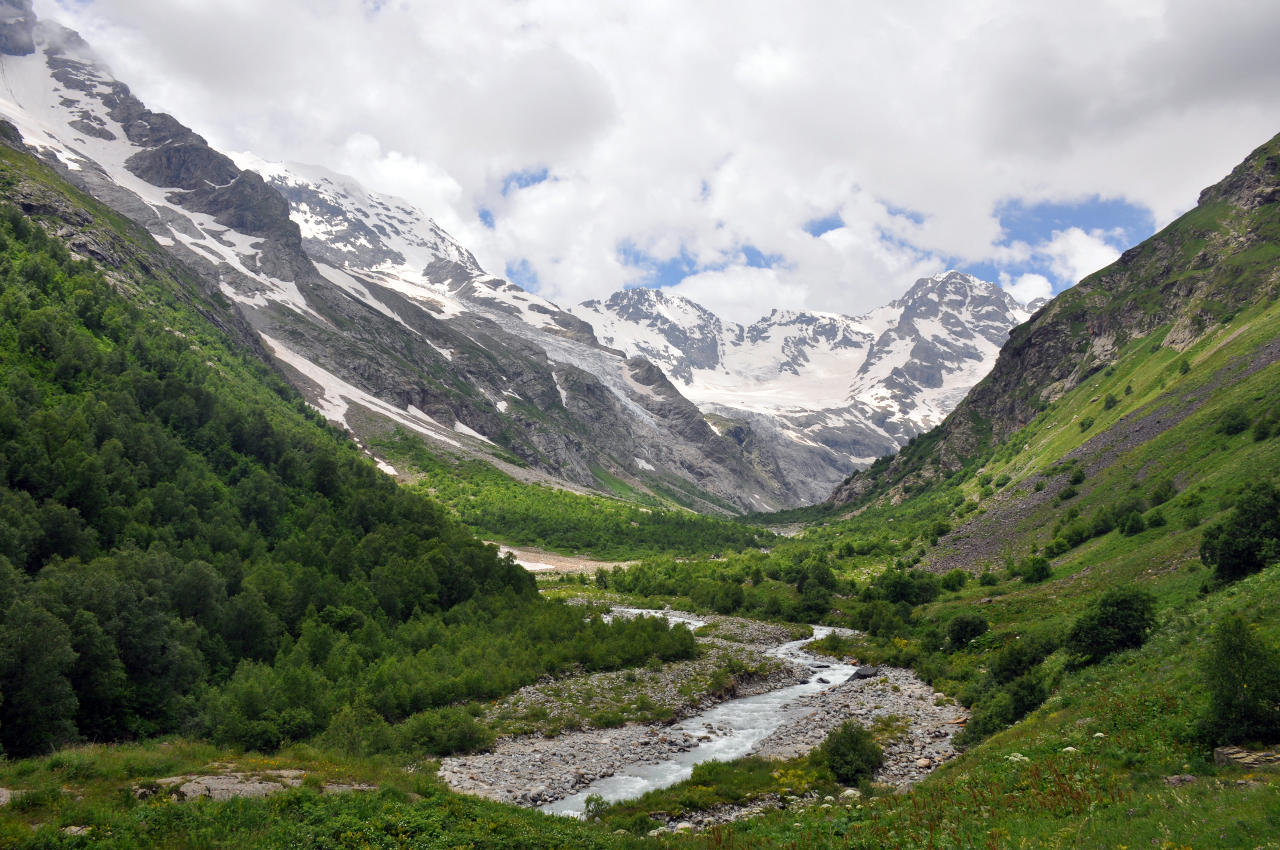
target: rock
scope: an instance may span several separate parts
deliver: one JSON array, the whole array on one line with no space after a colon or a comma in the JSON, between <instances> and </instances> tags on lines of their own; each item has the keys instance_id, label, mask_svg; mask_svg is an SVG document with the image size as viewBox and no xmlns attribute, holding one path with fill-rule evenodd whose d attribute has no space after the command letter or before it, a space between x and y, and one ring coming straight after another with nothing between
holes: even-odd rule
<instances>
[{"instance_id":1,"label":"rock","mask_svg":"<svg viewBox=\"0 0 1280 850\"><path fill-rule=\"evenodd\" d=\"M1177 787L1190 784L1196 781L1196 777L1189 774L1183 774L1164 777L1166 785L1173 787Z\"/></svg>"},{"instance_id":2,"label":"rock","mask_svg":"<svg viewBox=\"0 0 1280 850\"><path fill-rule=\"evenodd\" d=\"M1238 766L1252 769L1280 767L1280 750L1258 751L1251 751L1239 747L1227 746L1214 749L1214 763L1218 766Z\"/></svg>"},{"instance_id":3,"label":"rock","mask_svg":"<svg viewBox=\"0 0 1280 850\"><path fill-rule=\"evenodd\" d=\"M0 806L4 806L12 799L14 792L9 789L4 788L0 788Z\"/></svg>"},{"instance_id":4,"label":"rock","mask_svg":"<svg viewBox=\"0 0 1280 850\"><path fill-rule=\"evenodd\" d=\"M818 683L823 684L828 684L830 683L828 679L824 677L818 677L814 680Z\"/></svg>"},{"instance_id":5,"label":"rock","mask_svg":"<svg viewBox=\"0 0 1280 850\"><path fill-rule=\"evenodd\" d=\"M674 831L678 833L681 832L688 832L694 830L694 825L690 822L684 821L679 823L674 827Z\"/></svg>"},{"instance_id":6,"label":"rock","mask_svg":"<svg viewBox=\"0 0 1280 850\"><path fill-rule=\"evenodd\" d=\"M326 795L333 794L357 792L371 792L377 790L377 786L361 783L330 783L322 786L321 793Z\"/></svg>"},{"instance_id":7,"label":"rock","mask_svg":"<svg viewBox=\"0 0 1280 850\"><path fill-rule=\"evenodd\" d=\"M1078 752L1077 748L1072 746L1068 746L1063 748L1062 752L1067 753L1073 753Z\"/></svg>"},{"instance_id":8,"label":"rock","mask_svg":"<svg viewBox=\"0 0 1280 850\"><path fill-rule=\"evenodd\" d=\"M931 759L922 757L916 760L915 765L917 768L926 769L932 767L933 763Z\"/></svg>"},{"instance_id":9,"label":"rock","mask_svg":"<svg viewBox=\"0 0 1280 850\"><path fill-rule=\"evenodd\" d=\"M877 677L881 674L880 668L875 666L864 666L856 669L852 677L859 680Z\"/></svg>"},{"instance_id":10,"label":"rock","mask_svg":"<svg viewBox=\"0 0 1280 850\"><path fill-rule=\"evenodd\" d=\"M91 831L91 827L83 825L72 825L63 827L60 831L64 834L73 836L80 835L86 835Z\"/></svg>"}]
</instances>

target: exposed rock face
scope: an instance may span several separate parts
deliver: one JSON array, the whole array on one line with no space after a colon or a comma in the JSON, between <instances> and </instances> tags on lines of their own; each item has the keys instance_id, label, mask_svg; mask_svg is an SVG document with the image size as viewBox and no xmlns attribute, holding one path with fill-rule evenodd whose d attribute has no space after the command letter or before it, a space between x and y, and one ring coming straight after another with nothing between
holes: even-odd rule
<instances>
[{"instance_id":1,"label":"exposed rock face","mask_svg":"<svg viewBox=\"0 0 1280 850\"><path fill-rule=\"evenodd\" d=\"M728 323L688 299L660 290L632 289L574 307L575 314L592 323L603 344L646 358L660 367L686 396L719 423L760 465L817 501L852 470L890 452L941 420L990 367L1011 328L1030 315L1015 300L995 286L955 271L920 280L902 298L860 317L776 311L749 326Z\"/></svg>"},{"instance_id":2,"label":"exposed rock face","mask_svg":"<svg viewBox=\"0 0 1280 850\"><path fill-rule=\"evenodd\" d=\"M990 374L970 392L941 426L929 435L929 462L922 456L900 454L892 463L849 477L831 497L836 505L857 502L898 482L921 482L949 476L979 452L1027 424L1042 408L1114 361L1124 345L1168 324L1163 344L1183 351L1212 327L1242 307L1280 293L1280 269L1249 254L1258 244L1280 242L1280 140L1278 136L1252 153L1230 176L1202 193L1200 206L1045 305L1011 334Z\"/></svg>"},{"instance_id":3,"label":"exposed rock face","mask_svg":"<svg viewBox=\"0 0 1280 850\"><path fill-rule=\"evenodd\" d=\"M762 510L796 503L798 497L749 458L736 442L715 433L669 383L634 379L645 371L597 342L588 324L513 284L484 274L471 254L404 202L367 193L335 174L298 181L264 165L265 178L221 154L171 116L152 112L106 72L75 33L35 20L29 4L8 0L0 9L1 62L13 64L7 110L22 140L79 186L140 224L196 273L187 275L193 286L231 302L252 328L256 349L265 352L322 412L360 436L405 427L447 452L503 455L583 485L600 487L612 475L708 511Z\"/></svg>"}]
</instances>

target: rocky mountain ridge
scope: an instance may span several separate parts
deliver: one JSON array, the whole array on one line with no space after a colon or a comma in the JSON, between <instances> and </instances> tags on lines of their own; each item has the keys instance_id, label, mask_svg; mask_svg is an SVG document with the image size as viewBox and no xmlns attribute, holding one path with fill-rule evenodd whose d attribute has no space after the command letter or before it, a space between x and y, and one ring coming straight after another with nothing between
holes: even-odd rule
<instances>
[{"instance_id":1,"label":"rocky mountain ridge","mask_svg":"<svg viewBox=\"0 0 1280 850\"><path fill-rule=\"evenodd\" d=\"M561 307L481 269L474 256L411 204L364 190L353 180L317 167L270 164L249 154L223 155L172 117L152 112L107 71L77 34L36 19L28 0L5 0L0 36L0 114L12 121L24 141L81 187L140 224L230 304L241 340L269 357L325 416L366 440L395 426L417 433L444 452L495 457L583 486L609 490L615 481L700 510L763 511L819 501L853 468L890 451L940 418L993 359L998 342L1019 317L1002 292L965 276L947 275L919 283L901 300L857 320L831 314L777 312L749 327L729 326L695 305L684 305L696 315L669 325L661 347L635 345L635 330L654 318L637 303L627 315ZM640 290L611 298L619 307Z\"/></svg>"},{"instance_id":2,"label":"rocky mountain ridge","mask_svg":"<svg viewBox=\"0 0 1280 850\"><path fill-rule=\"evenodd\" d=\"M1153 338L1152 346L1184 351L1247 306L1280 296L1280 268L1275 261L1280 234L1280 139L1279 135L1254 151L1222 181L1202 191L1196 207L1144 242L1124 252L1115 263L1091 275L1038 310L1028 322L1015 329L990 373L972 390L943 423L891 460L854 474L838 488L831 500L834 505L860 503L881 493L919 487L953 474L1032 420L1043 409L1099 371L1109 368L1134 341Z\"/></svg>"},{"instance_id":3,"label":"rocky mountain ridge","mask_svg":"<svg viewBox=\"0 0 1280 850\"><path fill-rule=\"evenodd\" d=\"M832 470L869 463L938 423L990 367L1011 329L1031 314L999 287L951 270L919 281L901 298L861 316L776 310L749 326L725 322L706 309L676 294L637 288L572 308L572 312L592 325L600 342L657 363L689 399L705 412L728 421L753 422L758 430L765 421L796 444L827 448Z\"/></svg>"},{"instance_id":4,"label":"rocky mountain ridge","mask_svg":"<svg viewBox=\"0 0 1280 850\"><path fill-rule=\"evenodd\" d=\"M290 219L289 202L257 173L242 169L172 117L151 112L110 75L76 34L37 19L27 0L6 0L0 30L0 114L11 121L24 143L82 188L143 226L244 317L244 342L263 350L327 417L365 438L398 426L416 433L446 452L495 455L597 489L618 478L700 510L765 510L797 501L785 482L760 469L733 440L714 433L690 403L643 364L599 347L581 322L502 280L479 274L473 258L444 239L423 247L436 234L416 220L392 230L404 210L385 209L381 229L399 239L396 250L365 256L357 262L371 268L358 276L323 262L367 234L353 233L328 245ZM382 267L421 259L427 249L431 261L402 276ZM522 311L543 319L547 332L509 318ZM556 360L548 355L546 339L570 351Z\"/></svg>"}]
</instances>

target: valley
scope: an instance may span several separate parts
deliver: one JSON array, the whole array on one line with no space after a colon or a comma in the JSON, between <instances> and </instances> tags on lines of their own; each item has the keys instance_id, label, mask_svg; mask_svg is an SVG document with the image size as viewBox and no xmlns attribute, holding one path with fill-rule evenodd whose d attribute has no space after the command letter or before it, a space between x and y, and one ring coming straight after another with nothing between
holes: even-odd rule
<instances>
[{"instance_id":1,"label":"valley","mask_svg":"<svg viewBox=\"0 0 1280 850\"><path fill-rule=\"evenodd\" d=\"M420 209L328 170L221 153L172 117L148 110L73 32L37 19L29 1L0 3L0 847L756 848L1280 848L1280 274L1280 135L1264 142L1183 215L1049 301L1027 304L968 273L940 271L859 316L780 309L751 324L729 322L675 292L638 286L565 308L494 274Z\"/></svg>"}]
</instances>

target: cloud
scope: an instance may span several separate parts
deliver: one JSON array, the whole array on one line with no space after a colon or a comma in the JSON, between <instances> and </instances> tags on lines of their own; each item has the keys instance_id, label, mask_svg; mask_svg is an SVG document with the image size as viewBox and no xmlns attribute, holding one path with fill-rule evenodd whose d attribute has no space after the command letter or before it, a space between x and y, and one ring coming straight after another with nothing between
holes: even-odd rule
<instances>
[{"instance_id":1,"label":"cloud","mask_svg":"<svg viewBox=\"0 0 1280 850\"><path fill-rule=\"evenodd\" d=\"M619 250L630 244L659 262L688 255L694 261L687 287L708 302L759 315L776 305L860 313L902 293L917 276L951 265L1042 275L1061 287L1116 252L1086 221L1064 221L1010 245L997 211L1012 199L1026 206L1099 196L1151 211L1158 227L1194 203L1197 194L1280 128L1280 5L1246 0L1089 0L1052 6L1004 0L867 4L821 0L784 8L763 0L601 3L584 0L411 0L230 0L217 4L193 0L37 0L37 8L80 31L149 105L172 112L224 149L329 166L419 205L495 271L527 266L545 295L571 302L648 280ZM745 245L783 259L768 275L742 264ZM510 186L510 174L544 172L546 181ZM842 225L813 235L817 219Z\"/></svg>"},{"instance_id":2,"label":"cloud","mask_svg":"<svg viewBox=\"0 0 1280 850\"><path fill-rule=\"evenodd\" d=\"M1055 232L1052 239L1038 250L1048 257L1053 272L1058 279L1067 285L1071 285L1118 259L1121 251L1107 241L1108 234L1101 231L1086 232L1074 226L1065 231Z\"/></svg>"},{"instance_id":3,"label":"cloud","mask_svg":"<svg viewBox=\"0 0 1280 850\"><path fill-rule=\"evenodd\" d=\"M1028 304L1037 299L1053 297L1053 285L1047 278L1042 275L1034 273L1027 273L1019 276L1015 279L1007 275L1003 275L1000 284L1002 288L1022 304Z\"/></svg>"}]
</instances>

